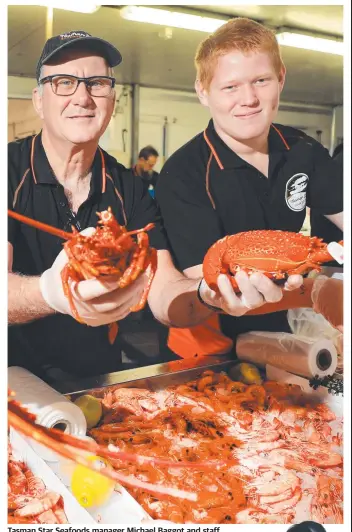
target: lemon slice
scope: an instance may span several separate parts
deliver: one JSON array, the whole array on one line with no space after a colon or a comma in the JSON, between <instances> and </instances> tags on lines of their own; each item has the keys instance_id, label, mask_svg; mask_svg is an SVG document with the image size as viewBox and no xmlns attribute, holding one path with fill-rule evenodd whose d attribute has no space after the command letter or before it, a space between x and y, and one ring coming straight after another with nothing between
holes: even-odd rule
<instances>
[{"instance_id":1,"label":"lemon slice","mask_svg":"<svg viewBox=\"0 0 352 532\"><path fill-rule=\"evenodd\" d=\"M77 463L73 471L71 479L71 491L81 506L88 508L104 505L108 500L114 490L115 482L101 474L99 470L94 471ZM87 460L96 461L100 468L111 467L107 460L97 456L89 456Z\"/></svg>"},{"instance_id":2,"label":"lemon slice","mask_svg":"<svg viewBox=\"0 0 352 532\"><path fill-rule=\"evenodd\" d=\"M260 373L258 369L255 365L248 363L240 363L230 369L229 375L233 380L242 382L246 384L253 384L262 385L262 379Z\"/></svg>"},{"instance_id":3,"label":"lemon slice","mask_svg":"<svg viewBox=\"0 0 352 532\"><path fill-rule=\"evenodd\" d=\"M78 406L82 411L86 419L87 423L87 427L88 429L92 428L97 425L101 418L102 414L102 405L99 399L90 395L83 395L74 401L74 404Z\"/></svg>"}]
</instances>

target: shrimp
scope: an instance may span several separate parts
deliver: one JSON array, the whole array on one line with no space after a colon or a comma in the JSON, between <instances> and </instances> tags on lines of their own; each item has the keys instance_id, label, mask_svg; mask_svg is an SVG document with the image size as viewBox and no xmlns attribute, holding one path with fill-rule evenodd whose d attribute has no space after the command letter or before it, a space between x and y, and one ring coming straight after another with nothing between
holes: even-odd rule
<instances>
[{"instance_id":1,"label":"shrimp","mask_svg":"<svg viewBox=\"0 0 352 532\"><path fill-rule=\"evenodd\" d=\"M11 493L20 494L24 493L27 487L27 481L26 477L24 473L20 462L10 461L8 464L8 469L10 475L8 481L11 489Z\"/></svg>"},{"instance_id":2,"label":"shrimp","mask_svg":"<svg viewBox=\"0 0 352 532\"><path fill-rule=\"evenodd\" d=\"M250 489L254 488L256 496L273 496L278 495L290 489L292 492L298 487L300 483L300 479L293 473L281 467L277 466L271 466L271 468L279 476L278 480L274 479L273 481L268 483L266 482L264 483L259 479L253 482ZM260 466L259 469L268 469L268 466Z\"/></svg>"},{"instance_id":3,"label":"shrimp","mask_svg":"<svg viewBox=\"0 0 352 532\"><path fill-rule=\"evenodd\" d=\"M34 498L25 506L16 510L14 514L17 517L27 517L35 515L41 514L46 511L51 509L59 502L61 495L57 493L48 491L43 497L39 498Z\"/></svg>"},{"instance_id":4,"label":"shrimp","mask_svg":"<svg viewBox=\"0 0 352 532\"><path fill-rule=\"evenodd\" d=\"M34 474L28 468L25 472L25 476L27 480L28 484L28 492L27 490L28 495L35 498L43 495L46 489L43 480L38 477L34 476Z\"/></svg>"},{"instance_id":5,"label":"shrimp","mask_svg":"<svg viewBox=\"0 0 352 532\"><path fill-rule=\"evenodd\" d=\"M236 523L239 524L287 524L291 522L294 516L289 514L279 516L277 515L269 515L254 508L248 508L241 511L236 514Z\"/></svg>"},{"instance_id":6,"label":"shrimp","mask_svg":"<svg viewBox=\"0 0 352 532\"><path fill-rule=\"evenodd\" d=\"M282 514L287 510L295 507L300 500L302 496L302 491L300 487L296 487L291 497L275 504L265 505L261 506L270 514Z\"/></svg>"}]
</instances>

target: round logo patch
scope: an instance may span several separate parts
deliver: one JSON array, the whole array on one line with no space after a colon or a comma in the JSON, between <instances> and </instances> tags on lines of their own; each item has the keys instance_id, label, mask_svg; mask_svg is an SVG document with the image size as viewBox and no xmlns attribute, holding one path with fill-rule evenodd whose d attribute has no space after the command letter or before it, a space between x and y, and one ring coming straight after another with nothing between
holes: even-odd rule
<instances>
[{"instance_id":1,"label":"round logo patch","mask_svg":"<svg viewBox=\"0 0 352 532\"><path fill-rule=\"evenodd\" d=\"M292 211L298 212L304 210L306 207L306 191L308 184L309 178L306 174L302 173L298 173L291 177L288 181L286 185L285 199L288 206Z\"/></svg>"}]
</instances>

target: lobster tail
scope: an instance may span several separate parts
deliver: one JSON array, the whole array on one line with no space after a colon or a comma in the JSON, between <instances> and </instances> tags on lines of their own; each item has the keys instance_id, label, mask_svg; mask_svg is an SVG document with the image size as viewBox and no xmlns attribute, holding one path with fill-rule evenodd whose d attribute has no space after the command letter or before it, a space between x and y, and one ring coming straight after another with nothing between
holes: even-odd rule
<instances>
[{"instance_id":1,"label":"lobster tail","mask_svg":"<svg viewBox=\"0 0 352 532\"><path fill-rule=\"evenodd\" d=\"M311 251L310 255L310 259L317 263L321 263L328 262L336 259L335 258L335 257L331 255L329 251L328 250L328 245L324 243L320 243L320 246L318 246ZM343 240L338 243L341 246L343 246Z\"/></svg>"}]
</instances>

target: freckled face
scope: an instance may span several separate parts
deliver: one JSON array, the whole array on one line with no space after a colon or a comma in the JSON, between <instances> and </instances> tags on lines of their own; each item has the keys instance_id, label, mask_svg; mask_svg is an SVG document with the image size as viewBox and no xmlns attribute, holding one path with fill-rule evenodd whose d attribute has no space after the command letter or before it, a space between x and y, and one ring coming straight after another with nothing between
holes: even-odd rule
<instances>
[{"instance_id":1,"label":"freckled face","mask_svg":"<svg viewBox=\"0 0 352 532\"><path fill-rule=\"evenodd\" d=\"M280 94L284 84L284 69L280 75L280 80L276 73L270 56L264 52L244 54L238 51L232 51L219 58L208 90L201 87L197 89L198 95L202 104L208 107L212 116L217 130L235 139L244 141L257 138L267 132L277 113Z\"/></svg>"}]
</instances>

